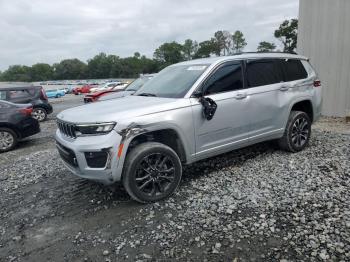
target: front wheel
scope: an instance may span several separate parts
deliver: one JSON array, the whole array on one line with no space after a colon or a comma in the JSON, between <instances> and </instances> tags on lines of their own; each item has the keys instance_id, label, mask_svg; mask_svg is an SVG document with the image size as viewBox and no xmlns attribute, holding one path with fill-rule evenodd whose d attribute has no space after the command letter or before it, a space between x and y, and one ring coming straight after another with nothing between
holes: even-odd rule
<instances>
[{"instance_id":1,"label":"front wheel","mask_svg":"<svg viewBox=\"0 0 350 262\"><path fill-rule=\"evenodd\" d=\"M142 203L153 202L167 198L176 190L181 180L182 172L182 167L180 159L174 150L163 144L155 142L148 142L136 146L127 156L125 163L123 175L123 185L130 196L135 200Z\"/></svg>"},{"instance_id":2,"label":"front wheel","mask_svg":"<svg viewBox=\"0 0 350 262\"><path fill-rule=\"evenodd\" d=\"M32 113L32 117L40 122L44 121L47 117L47 113L45 109L41 108L34 108Z\"/></svg>"},{"instance_id":3,"label":"front wheel","mask_svg":"<svg viewBox=\"0 0 350 262\"><path fill-rule=\"evenodd\" d=\"M10 129L6 128L0 128L0 153L9 151L9 150L13 149L16 145L18 140L17 137L16 133Z\"/></svg>"},{"instance_id":4,"label":"front wheel","mask_svg":"<svg viewBox=\"0 0 350 262\"><path fill-rule=\"evenodd\" d=\"M278 142L281 149L292 152L298 152L304 149L308 144L310 139L311 133L311 121L309 117L305 112L299 111L292 111L290 114L284 134L282 138Z\"/></svg>"}]
</instances>

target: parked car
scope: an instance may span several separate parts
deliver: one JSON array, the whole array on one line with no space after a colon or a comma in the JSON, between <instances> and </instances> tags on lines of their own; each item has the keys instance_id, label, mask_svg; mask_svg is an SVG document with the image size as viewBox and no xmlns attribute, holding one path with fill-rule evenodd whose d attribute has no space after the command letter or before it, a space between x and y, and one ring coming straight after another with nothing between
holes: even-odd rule
<instances>
[{"instance_id":1,"label":"parked car","mask_svg":"<svg viewBox=\"0 0 350 262\"><path fill-rule=\"evenodd\" d=\"M5 100L10 102L22 104L27 103L31 103L33 106L33 111L32 116L39 121L44 121L47 117L47 115L52 113L53 109L51 105L48 101L45 90L40 86L20 86L8 84L0 87L0 100Z\"/></svg>"},{"instance_id":2,"label":"parked car","mask_svg":"<svg viewBox=\"0 0 350 262\"><path fill-rule=\"evenodd\" d=\"M90 89L90 91L91 93L101 91L105 91L114 89L115 90L121 90L125 88L126 84L122 82L108 82L110 83L106 83L100 86L95 87Z\"/></svg>"},{"instance_id":3,"label":"parked car","mask_svg":"<svg viewBox=\"0 0 350 262\"><path fill-rule=\"evenodd\" d=\"M93 100L96 101L104 101L119 98L134 94L137 91L147 82L154 77L155 74L147 74L143 75L142 75L137 79L132 82L123 90L119 92L106 92L101 94Z\"/></svg>"},{"instance_id":4,"label":"parked car","mask_svg":"<svg viewBox=\"0 0 350 262\"><path fill-rule=\"evenodd\" d=\"M154 76L150 74L148 75L143 75L139 78L135 80L131 83L123 90L119 89L119 86L116 86L111 89L87 94L84 98L84 102L87 103L106 100L123 97L129 95L133 94L135 92L147 81L153 77Z\"/></svg>"},{"instance_id":5,"label":"parked car","mask_svg":"<svg viewBox=\"0 0 350 262\"><path fill-rule=\"evenodd\" d=\"M68 94L72 93L72 91L74 87L72 86L68 86L61 89L66 93L64 94Z\"/></svg>"},{"instance_id":6,"label":"parked car","mask_svg":"<svg viewBox=\"0 0 350 262\"><path fill-rule=\"evenodd\" d=\"M84 93L88 93L91 91L89 90L95 87L91 85L82 85L84 86L80 86L73 88L72 92L76 95L82 94Z\"/></svg>"},{"instance_id":7,"label":"parked car","mask_svg":"<svg viewBox=\"0 0 350 262\"><path fill-rule=\"evenodd\" d=\"M301 151L308 145L311 133L311 125L320 117L322 100L322 87L317 75L305 57L283 53L251 53L231 56L193 60L169 66L160 72L133 95L119 99L117 103L113 100L90 104L62 111L57 117L58 129L55 136L59 152L67 168L77 176L108 184L121 180L130 197L140 202L152 202L166 198L174 192L180 183L182 172L182 165L188 164L260 142L270 140L277 140L282 149L292 152Z\"/></svg>"},{"instance_id":8,"label":"parked car","mask_svg":"<svg viewBox=\"0 0 350 262\"><path fill-rule=\"evenodd\" d=\"M65 91L63 90L56 89L52 89L50 90L46 90L46 96L49 98L59 98L65 95Z\"/></svg>"},{"instance_id":9,"label":"parked car","mask_svg":"<svg viewBox=\"0 0 350 262\"><path fill-rule=\"evenodd\" d=\"M34 107L30 104L17 104L11 103L0 99L0 153L8 151L14 148L21 139L25 138L40 132L39 122L31 116Z\"/></svg>"}]
</instances>

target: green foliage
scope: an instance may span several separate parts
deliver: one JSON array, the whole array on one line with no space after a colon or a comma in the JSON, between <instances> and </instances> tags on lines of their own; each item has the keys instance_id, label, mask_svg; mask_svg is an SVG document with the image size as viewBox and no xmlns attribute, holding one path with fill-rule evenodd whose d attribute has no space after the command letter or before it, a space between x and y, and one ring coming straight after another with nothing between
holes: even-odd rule
<instances>
[{"instance_id":1,"label":"green foliage","mask_svg":"<svg viewBox=\"0 0 350 262\"><path fill-rule=\"evenodd\" d=\"M244 36L242 32L237 30L232 36L232 47L233 53L237 53L242 52L244 48L247 44L245 40Z\"/></svg>"},{"instance_id":2,"label":"green foliage","mask_svg":"<svg viewBox=\"0 0 350 262\"><path fill-rule=\"evenodd\" d=\"M54 72L52 67L48 64L42 63L38 63L31 66L29 71L30 75L30 80L33 81L44 81L53 79Z\"/></svg>"},{"instance_id":3,"label":"green foliage","mask_svg":"<svg viewBox=\"0 0 350 262\"><path fill-rule=\"evenodd\" d=\"M259 43L257 50L259 52L270 52L275 50L276 49L276 45L273 43L268 42L264 41L263 41Z\"/></svg>"},{"instance_id":4,"label":"green foliage","mask_svg":"<svg viewBox=\"0 0 350 262\"><path fill-rule=\"evenodd\" d=\"M54 74L54 78L59 80L63 80L65 79L69 80L74 79L83 79L87 77L88 68L86 64L78 59L67 59L53 65Z\"/></svg>"},{"instance_id":5,"label":"green foliage","mask_svg":"<svg viewBox=\"0 0 350 262\"><path fill-rule=\"evenodd\" d=\"M183 55L183 56L185 60L189 60L193 59L198 50L198 44L197 42L190 39L186 39L182 47Z\"/></svg>"},{"instance_id":6,"label":"green foliage","mask_svg":"<svg viewBox=\"0 0 350 262\"><path fill-rule=\"evenodd\" d=\"M215 31L214 37L212 40L215 44L215 52L214 52L217 56L224 55L224 56L230 53L230 51L232 44L232 35L227 31L217 31L216 33Z\"/></svg>"},{"instance_id":7,"label":"green foliage","mask_svg":"<svg viewBox=\"0 0 350 262\"><path fill-rule=\"evenodd\" d=\"M297 46L297 40L298 24L298 20L296 19L292 19L289 21L290 20L285 20L274 33L274 36L280 40L283 43L284 47L284 52L294 52Z\"/></svg>"},{"instance_id":8,"label":"green foliage","mask_svg":"<svg viewBox=\"0 0 350 262\"><path fill-rule=\"evenodd\" d=\"M212 53L213 54L216 54L218 49L216 43L214 39L210 39L212 40L207 40L199 43L199 47L195 55L194 54L194 58L201 58L210 57Z\"/></svg>"},{"instance_id":9,"label":"green foliage","mask_svg":"<svg viewBox=\"0 0 350 262\"><path fill-rule=\"evenodd\" d=\"M113 63L118 63L119 57L112 55L107 56L105 53L100 53L88 61L88 66L87 64L88 72L88 76L91 78L109 78L112 70Z\"/></svg>"},{"instance_id":10,"label":"green foliage","mask_svg":"<svg viewBox=\"0 0 350 262\"><path fill-rule=\"evenodd\" d=\"M11 65L7 70L2 73L2 80L5 81L15 81L26 82L31 80L30 75L30 67L26 66L18 65Z\"/></svg>"},{"instance_id":11,"label":"green foliage","mask_svg":"<svg viewBox=\"0 0 350 262\"><path fill-rule=\"evenodd\" d=\"M183 50L183 46L176 42L174 41L170 43L165 43L160 46L155 50L154 55L154 59L164 66L180 62L184 60Z\"/></svg>"}]
</instances>

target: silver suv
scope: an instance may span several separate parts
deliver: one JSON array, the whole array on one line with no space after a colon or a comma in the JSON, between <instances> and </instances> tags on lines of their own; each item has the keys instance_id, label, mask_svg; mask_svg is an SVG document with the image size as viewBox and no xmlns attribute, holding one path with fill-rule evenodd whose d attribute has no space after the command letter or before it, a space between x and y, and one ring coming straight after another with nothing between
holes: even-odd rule
<instances>
[{"instance_id":1,"label":"silver suv","mask_svg":"<svg viewBox=\"0 0 350 262\"><path fill-rule=\"evenodd\" d=\"M292 152L297 152L305 148L309 142L311 131L311 124L319 118L321 110L321 84L306 57L282 53L251 53L231 56L188 61L169 66L159 73L132 96L82 106L63 111L57 116L58 129L56 134L57 148L67 168L77 176L111 185L120 180L132 198L140 202L148 202L157 201L167 197L175 191L180 182L182 173L182 165L191 163L266 140L277 140L282 149Z\"/></svg>"}]
</instances>

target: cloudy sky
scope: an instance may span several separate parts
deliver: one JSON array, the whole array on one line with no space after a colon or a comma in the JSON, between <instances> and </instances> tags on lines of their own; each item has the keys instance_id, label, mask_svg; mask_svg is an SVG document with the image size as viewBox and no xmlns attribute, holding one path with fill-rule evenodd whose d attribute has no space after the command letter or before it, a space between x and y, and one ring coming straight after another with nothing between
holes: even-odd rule
<instances>
[{"instance_id":1,"label":"cloudy sky","mask_svg":"<svg viewBox=\"0 0 350 262\"><path fill-rule=\"evenodd\" d=\"M246 51L254 51L260 41L273 41L279 43L273 36L273 32L283 20L298 17L298 0L246 0L242 1L224 0L82 0L0 0L0 70L6 69L9 65L18 64L30 65L40 62L54 63L66 58L78 58L85 61L100 52L118 55L122 57L131 56L136 51L151 57L155 48L167 41L177 41L181 43L188 38L200 41L208 39L218 30L226 30L230 31L241 30L244 34L248 43Z\"/></svg>"}]
</instances>

